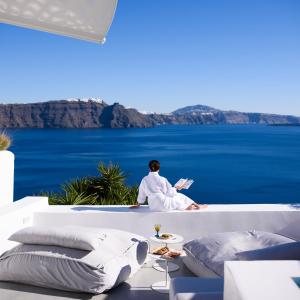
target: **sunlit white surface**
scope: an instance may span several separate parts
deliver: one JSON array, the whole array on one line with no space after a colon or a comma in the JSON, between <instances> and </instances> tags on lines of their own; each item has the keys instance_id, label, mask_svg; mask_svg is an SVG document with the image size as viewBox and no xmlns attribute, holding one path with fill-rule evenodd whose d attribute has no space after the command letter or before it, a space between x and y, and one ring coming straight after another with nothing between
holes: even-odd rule
<instances>
[{"instance_id":1,"label":"sunlit white surface","mask_svg":"<svg viewBox=\"0 0 300 300\"><path fill-rule=\"evenodd\" d=\"M266 300L270 299L275 300L284 300L282 299L295 300L300 299L300 289L291 278L300 276L300 261L253 261L249 262L245 261L233 261L231 262L225 262L224 296L224 300Z\"/></svg>"},{"instance_id":2,"label":"sunlit white surface","mask_svg":"<svg viewBox=\"0 0 300 300\"><path fill-rule=\"evenodd\" d=\"M11 203L8 205L0 207L0 254L9 249L16 244L7 240L10 235L20 229L29 226L33 225L33 216L36 211L41 211L48 207L48 199L45 197L27 197L22 200L17 202Z\"/></svg>"},{"instance_id":3,"label":"sunlit white surface","mask_svg":"<svg viewBox=\"0 0 300 300\"><path fill-rule=\"evenodd\" d=\"M153 225L159 223L163 226L160 232L173 232L182 235L186 241L190 239L217 232L259 229L274 232L285 232L288 236L299 235L300 211L297 205L210 205L208 209L196 211L151 212L147 206L142 207L136 210L131 209L127 206L49 206L47 197L27 197L9 205L0 208L0 254L15 245L7 240L9 235L21 228L32 225L61 225L70 224L115 228L133 232L149 238L155 234ZM149 288L153 282L163 279L163 273L158 272L149 277L137 278L140 284ZM21 291L11 291L17 295L23 295ZM219 290L213 294L217 297L221 296ZM134 295L135 291L131 288L130 295ZM6 293L7 289L2 289L2 293ZM12 299L13 297L5 297L2 299ZM150 268L146 268L147 274ZM155 294L158 300L160 298ZM182 267L179 272L183 271Z\"/></svg>"},{"instance_id":4,"label":"sunlit white surface","mask_svg":"<svg viewBox=\"0 0 300 300\"><path fill-rule=\"evenodd\" d=\"M103 43L106 35L112 22L115 12L117 4L117 0L0 0L0 22L16 25L20 26L49 32L73 37Z\"/></svg>"},{"instance_id":5,"label":"sunlit white surface","mask_svg":"<svg viewBox=\"0 0 300 300\"><path fill-rule=\"evenodd\" d=\"M34 218L35 225L43 225L50 226L54 221L56 225L62 225L67 223L85 226L90 226L107 227L124 230L148 237L155 234L154 229L154 224L162 224L161 233L175 233L181 235L186 241L206 235L218 232L234 231L259 230L285 234L291 237L300 239L300 233L298 229L300 222L300 209L289 205L278 205L274 204L266 205L261 205L211 205L206 209L198 211L181 211L159 212L151 212L147 206L142 207L138 209L131 209L126 206L51 206L45 210L35 213Z\"/></svg>"},{"instance_id":6,"label":"sunlit white surface","mask_svg":"<svg viewBox=\"0 0 300 300\"><path fill-rule=\"evenodd\" d=\"M8 151L0 151L0 207L4 205L7 205L13 202L13 196L14 176L14 155L12 152Z\"/></svg>"}]
</instances>

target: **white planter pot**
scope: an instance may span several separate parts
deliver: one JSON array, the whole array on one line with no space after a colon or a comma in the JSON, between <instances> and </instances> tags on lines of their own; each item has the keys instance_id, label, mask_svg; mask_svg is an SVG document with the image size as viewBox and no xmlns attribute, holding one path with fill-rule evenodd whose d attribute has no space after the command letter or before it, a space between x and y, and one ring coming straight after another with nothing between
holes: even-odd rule
<instances>
[{"instance_id":1,"label":"white planter pot","mask_svg":"<svg viewBox=\"0 0 300 300\"><path fill-rule=\"evenodd\" d=\"M0 151L0 206L7 205L13 202L14 180L14 155L12 152L8 151Z\"/></svg>"}]
</instances>

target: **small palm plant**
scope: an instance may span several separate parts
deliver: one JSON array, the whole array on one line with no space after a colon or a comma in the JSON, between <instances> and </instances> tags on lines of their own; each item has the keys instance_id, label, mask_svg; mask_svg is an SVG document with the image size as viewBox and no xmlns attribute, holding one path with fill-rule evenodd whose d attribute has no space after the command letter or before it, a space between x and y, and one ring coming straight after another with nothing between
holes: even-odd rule
<instances>
[{"instance_id":1,"label":"small palm plant","mask_svg":"<svg viewBox=\"0 0 300 300\"><path fill-rule=\"evenodd\" d=\"M49 198L49 204L58 205L83 205L96 204L97 202L95 195L89 194L87 194L84 187L85 187L86 181L85 179L79 180L81 179L77 179L73 181L62 185L62 190L64 190L60 193L46 193L46 196L50 197Z\"/></svg>"},{"instance_id":2,"label":"small palm plant","mask_svg":"<svg viewBox=\"0 0 300 300\"><path fill-rule=\"evenodd\" d=\"M127 189L124 182L126 177L118 165L114 165L111 163L107 166L101 162L98 166L98 170L100 174L100 176L94 179L93 186L98 196L98 200L99 204L108 204L107 201L111 204L121 203L127 191Z\"/></svg>"},{"instance_id":3,"label":"small palm plant","mask_svg":"<svg viewBox=\"0 0 300 300\"><path fill-rule=\"evenodd\" d=\"M10 147L11 143L11 138L7 135L5 133L1 133L0 136L0 151L2 151L6 150Z\"/></svg>"},{"instance_id":4,"label":"small palm plant","mask_svg":"<svg viewBox=\"0 0 300 300\"><path fill-rule=\"evenodd\" d=\"M48 193L49 201L50 204L67 205L84 205L88 204L109 205L130 205L135 204L138 193L138 186L127 186L125 182L127 175L124 174L119 165L111 163L107 165L101 162L98 165L99 176L91 177L86 177L74 180L62 185L62 192L58 193Z\"/></svg>"},{"instance_id":5,"label":"small palm plant","mask_svg":"<svg viewBox=\"0 0 300 300\"><path fill-rule=\"evenodd\" d=\"M98 166L98 170L100 174L96 181L95 187L98 194L98 203L104 205L130 205L135 204L137 196L137 188L134 186L130 187L125 184L125 181L128 175L124 174L119 165L111 163L110 162L107 166L101 162Z\"/></svg>"}]
</instances>

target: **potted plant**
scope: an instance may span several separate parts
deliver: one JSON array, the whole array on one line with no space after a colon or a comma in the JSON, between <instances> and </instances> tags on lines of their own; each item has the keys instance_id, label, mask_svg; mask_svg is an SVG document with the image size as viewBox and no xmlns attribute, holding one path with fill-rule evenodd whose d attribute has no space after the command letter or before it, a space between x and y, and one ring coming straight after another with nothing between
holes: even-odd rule
<instances>
[{"instance_id":1,"label":"potted plant","mask_svg":"<svg viewBox=\"0 0 300 300\"><path fill-rule=\"evenodd\" d=\"M0 135L0 206L6 205L13 202L13 196L14 176L14 154L8 150L11 144L11 140L9 136L2 132Z\"/></svg>"}]
</instances>

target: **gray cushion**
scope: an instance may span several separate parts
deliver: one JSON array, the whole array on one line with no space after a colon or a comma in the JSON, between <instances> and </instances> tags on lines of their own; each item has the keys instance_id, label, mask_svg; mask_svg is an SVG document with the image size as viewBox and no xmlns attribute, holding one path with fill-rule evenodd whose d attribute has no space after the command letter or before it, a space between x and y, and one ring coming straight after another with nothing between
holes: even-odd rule
<instances>
[{"instance_id":1,"label":"gray cushion","mask_svg":"<svg viewBox=\"0 0 300 300\"><path fill-rule=\"evenodd\" d=\"M256 250L239 252L236 255L239 260L300 260L300 242L290 242L292 243L287 243L270 247L265 248Z\"/></svg>"},{"instance_id":2,"label":"gray cushion","mask_svg":"<svg viewBox=\"0 0 300 300\"><path fill-rule=\"evenodd\" d=\"M100 229L98 232L94 230L90 230L89 227L75 226L63 226L59 227L53 226L32 226L19 230L9 237L9 240L14 241L21 243L27 244L48 245L58 246L91 251L97 249L106 237L106 236Z\"/></svg>"},{"instance_id":3,"label":"gray cushion","mask_svg":"<svg viewBox=\"0 0 300 300\"><path fill-rule=\"evenodd\" d=\"M127 232L112 229L98 228L89 228L89 230L95 230L104 232L107 236L98 249L92 251L88 251L64 247L41 245L20 244L14 248L7 251L0 256L0 281L8 281L58 289L72 291L78 291L98 294L111 288L126 280L138 270L141 268L147 256L148 248L148 244L143 237ZM86 297L80 297L80 299L86 299Z\"/></svg>"},{"instance_id":4,"label":"gray cushion","mask_svg":"<svg viewBox=\"0 0 300 300\"><path fill-rule=\"evenodd\" d=\"M224 270L224 261L238 260L237 259L236 253L244 251L259 249L286 243L294 242L294 240L277 234L260 231L246 231L242 232L232 232L218 233L214 234L190 241L184 245L184 249L186 250L187 254L193 257L193 259L200 261L207 267L220 276L223 276Z\"/></svg>"}]
</instances>

